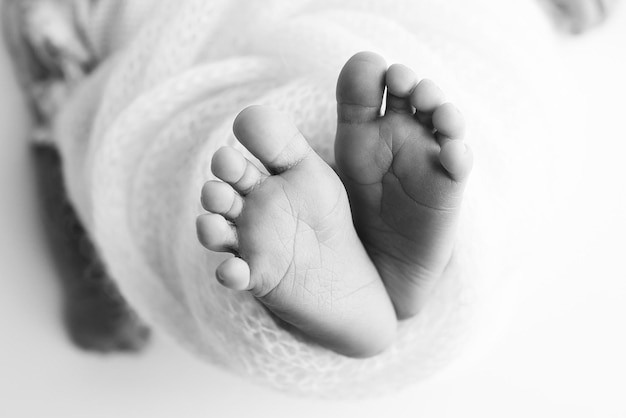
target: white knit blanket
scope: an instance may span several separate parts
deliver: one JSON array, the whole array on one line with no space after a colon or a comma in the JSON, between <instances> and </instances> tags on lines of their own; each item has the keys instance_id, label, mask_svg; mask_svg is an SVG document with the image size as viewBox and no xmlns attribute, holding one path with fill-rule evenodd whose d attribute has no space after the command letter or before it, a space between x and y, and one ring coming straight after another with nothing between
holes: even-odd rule
<instances>
[{"instance_id":1,"label":"white knit blanket","mask_svg":"<svg viewBox=\"0 0 626 418\"><path fill-rule=\"evenodd\" d=\"M283 390L316 396L337 397L362 395L394 389L431 375L453 359L476 324L495 313L489 301L498 300L498 288L513 274L518 263L523 262L525 237L534 232L533 223L547 197L546 177L551 153L540 111L541 95L533 94L539 68L550 56L553 35L537 6L531 1L505 2L498 0L320 0L208 0L147 1L117 1L92 24L91 35L106 60L75 92L56 120L55 130L64 159L68 189L82 219L124 294L144 318L208 361ZM315 345L279 327L263 307L247 293L230 291L217 284L213 272L223 256L205 251L196 240L195 217L202 212L198 197L203 182L213 178L209 168L212 153L224 144L236 145L231 130L234 116L248 104L267 104L287 111L317 151L331 164L335 124L334 84L343 62L360 50L378 51L391 62L402 62L414 68L420 77L434 78L468 118L468 142L475 149L476 165L467 193L460 238L454 260L460 273L443 278L429 304L416 318L402 322L394 347L373 359L351 360Z\"/></svg>"}]
</instances>

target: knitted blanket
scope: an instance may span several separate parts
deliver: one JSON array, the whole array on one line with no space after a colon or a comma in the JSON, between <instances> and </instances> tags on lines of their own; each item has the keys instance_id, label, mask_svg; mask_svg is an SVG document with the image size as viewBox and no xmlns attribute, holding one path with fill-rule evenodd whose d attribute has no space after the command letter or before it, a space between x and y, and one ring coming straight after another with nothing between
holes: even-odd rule
<instances>
[{"instance_id":1,"label":"knitted blanket","mask_svg":"<svg viewBox=\"0 0 626 418\"><path fill-rule=\"evenodd\" d=\"M477 324L484 324L498 312L490 308L499 297L499 287L511 277L524 256L526 237L536 232L533 221L548 197L550 146L540 110L542 96L535 93L540 72L536 65L550 59L553 34L535 3L491 0L316 0L210 0L144 1L112 1L90 28L90 35L104 60L100 66L77 86L53 123L61 150L69 195L124 295L145 319L209 362L285 391L324 397L359 396L391 390L422 379L448 364L459 352ZM231 130L235 115L248 104L266 104L287 111L316 151L332 165L335 124L334 85L341 66L353 53L368 49L414 68L419 76L435 79L468 119L468 140L477 158L462 217L460 237L453 259L455 273L441 279L429 303L417 317L401 322L396 343L383 354L367 360L345 358L284 329L249 293L226 290L214 279L214 270L225 256L208 252L196 240L195 217L202 212L198 195L204 182L213 178L209 167L213 151L226 144L238 147Z\"/></svg>"}]
</instances>

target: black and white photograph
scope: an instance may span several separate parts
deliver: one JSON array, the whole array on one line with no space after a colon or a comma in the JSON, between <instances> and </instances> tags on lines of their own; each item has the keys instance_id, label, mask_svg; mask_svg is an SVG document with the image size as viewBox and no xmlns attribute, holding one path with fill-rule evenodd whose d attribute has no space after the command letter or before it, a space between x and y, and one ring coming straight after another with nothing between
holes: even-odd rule
<instances>
[{"instance_id":1,"label":"black and white photograph","mask_svg":"<svg viewBox=\"0 0 626 418\"><path fill-rule=\"evenodd\" d=\"M626 139L626 4L615 0L0 0L0 124L4 145L0 158L0 417L6 418L316 417L401 418L626 418Z\"/></svg>"}]
</instances>

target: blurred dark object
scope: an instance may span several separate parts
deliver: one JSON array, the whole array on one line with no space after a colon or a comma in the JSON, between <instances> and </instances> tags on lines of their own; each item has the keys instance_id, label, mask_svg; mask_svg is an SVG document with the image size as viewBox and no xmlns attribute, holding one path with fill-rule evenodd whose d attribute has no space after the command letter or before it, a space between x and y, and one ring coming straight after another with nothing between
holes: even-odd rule
<instances>
[{"instance_id":1,"label":"blurred dark object","mask_svg":"<svg viewBox=\"0 0 626 418\"><path fill-rule=\"evenodd\" d=\"M554 20L558 27L572 34L581 34L591 29L600 25L607 20L616 6L617 0L540 0Z\"/></svg>"},{"instance_id":2,"label":"blurred dark object","mask_svg":"<svg viewBox=\"0 0 626 418\"><path fill-rule=\"evenodd\" d=\"M102 352L121 351L136 351L144 347L151 333L126 302L109 276L86 232L79 221L65 193L60 158L56 150L48 146L36 145L33 147L35 162L38 194L41 200L42 213L51 251L57 267L63 288L64 304L64 319L70 338L81 348Z\"/></svg>"},{"instance_id":3,"label":"blurred dark object","mask_svg":"<svg viewBox=\"0 0 626 418\"><path fill-rule=\"evenodd\" d=\"M64 321L70 337L81 348L101 352L124 351L137 351L144 347L149 339L150 331L125 301L114 282L109 276L96 250L67 197L64 183L61 157L55 147L49 124L75 84L92 70L94 61L76 25L73 4L80 3L72 0L5 0L2 4L3 27L16 72L30 105L35 123L33 149L40 204L51 252L60 275L64 298Z\"/></svg>"}]
</instances>

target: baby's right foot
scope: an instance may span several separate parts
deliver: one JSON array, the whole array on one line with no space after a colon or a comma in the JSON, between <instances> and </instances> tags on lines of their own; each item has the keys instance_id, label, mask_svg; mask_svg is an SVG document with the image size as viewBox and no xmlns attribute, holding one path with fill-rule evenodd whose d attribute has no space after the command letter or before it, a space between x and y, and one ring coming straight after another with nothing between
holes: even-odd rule
<instances>
[{"instance_id":1,"label":"baby's right foot","mask_svg":"<svg viewBox=\"0 0 626 418\"><path fill-rule=\"evenodd\" d=\"M426 80L418 83L414 72L401 64L388 68L382 57L372 53L358 53L347 62L339 77L337 88L338 110L338 126L335 150L338 169L348 192L357 231L382 278L400 319L409 317L417 313L427 299L429 291L443 272L450 260L456 237L456 222L460 208L464 186L472 164L472 157L460 139L463 133L463 120L459 112L450 104L444 104L442 92L431 82ZM380 116L385 86L387 90L386 115Z\"/></svg>"}]
</instances>

